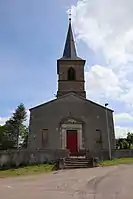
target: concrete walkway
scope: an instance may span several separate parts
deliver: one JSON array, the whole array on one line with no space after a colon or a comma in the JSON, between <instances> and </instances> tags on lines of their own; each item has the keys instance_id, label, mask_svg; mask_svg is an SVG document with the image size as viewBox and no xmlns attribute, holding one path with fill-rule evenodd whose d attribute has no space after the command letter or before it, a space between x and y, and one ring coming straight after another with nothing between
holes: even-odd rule
<instances>
[{"instance_id":1,"label":"concrete walkway","mask_svg":"<svg viewBox=\"0 0 133 199\"><path fill-rule=\"evenodd\" d=\"M133 199L133 165L119 165L119 166L99 168L86 169L68 170L61 171L52 173L35 176L27 177L20 177L4 179L0 179L0 198L5 199L95 199Z\"/></svg>"}]
</instances>

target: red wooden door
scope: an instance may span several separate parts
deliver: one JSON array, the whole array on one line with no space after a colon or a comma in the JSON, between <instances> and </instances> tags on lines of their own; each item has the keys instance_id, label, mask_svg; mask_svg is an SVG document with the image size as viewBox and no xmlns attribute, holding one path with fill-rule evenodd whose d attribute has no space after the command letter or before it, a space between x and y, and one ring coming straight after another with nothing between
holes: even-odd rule
<instances>
[{"instance_id":1,"label":"red wooden door","mask_svg":"<svg viewBox=\"0 0 133 199\"><path fill-rule=\"evenodd\" d=\"M67 130L67 149L70 150L71 153L74 153L78 151L78 145L77 140L78 142L77 135L77 131L75 130Z\"/></svg>"}]
</instances>

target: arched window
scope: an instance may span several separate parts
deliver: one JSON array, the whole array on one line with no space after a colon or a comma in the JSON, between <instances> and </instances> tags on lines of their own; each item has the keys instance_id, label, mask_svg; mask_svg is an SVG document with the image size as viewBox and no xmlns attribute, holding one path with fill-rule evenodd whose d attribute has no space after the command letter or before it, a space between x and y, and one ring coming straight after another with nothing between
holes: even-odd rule
<instances>
[{"instance_id":1,"label":"arched window","mask_svg":"<svg viewBox=\"0 0 133 199\"><path fill-rule=\"evenodd\" d=\"M76 79L76 72L74 68L70 67L68 70L68 75L67 79L71 81L77 80Z\"/></svg>"}]
</instances>

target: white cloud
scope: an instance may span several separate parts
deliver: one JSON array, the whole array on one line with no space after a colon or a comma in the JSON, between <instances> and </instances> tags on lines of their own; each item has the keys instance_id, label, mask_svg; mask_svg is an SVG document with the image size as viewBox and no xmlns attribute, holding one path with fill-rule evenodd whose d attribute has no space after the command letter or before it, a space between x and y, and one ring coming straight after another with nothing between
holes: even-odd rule
<instances>
[{"instance_id":1,"label":"white cloud","mask_svg":"<svg viewBox=\"0 0 133 199\"><path fill-rule=\"evenodd\" d=\"M75 32L77 36L77 41L80 40L85 43L88 48L88 55L90 52L90 48L94 52L95 60L94 64L89 66L87 71L85 75L86 79L86 83L87 95L89 98L96 99L100 102L100 99L117 101L122 103L117 103L117 105L124 104L124 106L119 108L120 113L119 114L115 111L115 115L114 118L115 122L116 136L125 136L128 131L133 131L132 125L133 121L132 109L133 107L133 41L133 14L132 10L133 6L133 0L124 0L79 0L75 6L72 6L72 17L73 27ZM96 59L100 56L100 62ZM118 107L113 107L114 110ZM88 59L88 63L90 63Z\"/></svg>"},{"instance_id":2,"label":"white cloud","mask_svg":"<svg viewBox=\"0 0 133 199\"><path fill-rule=\"evenodd\" d=\"M120 122L124 122L122 121L126 122L124 121L133 122L133 115L132 115L128 113L118 113L120 114L115 114L114 117L115 123Z\"/></svg>"},{"instance_id":3,"label":"white cloud","mask_svg":"<svg viewBox=\"0 0 133 199\"><path fill-rule=\"evenodd\" d=\"M133 119L133 115L129 113L117 113L119 114L114 114L114 120L115 128L115 132L116 138L122 137L126 137L127 133L129 132L133 132L133 126L132 128ZM121 125L118 124L125 124L121 126Z\"/></svg>"},{"instance_id":4,"label":"white cloud","mask_svg":"<svg viewBox=\"0 0 133 199\"><path fill-rule=\"evenodd\" d=\"M101 49L108 60L113 61L113 63L126 63L130 60L133 60L132 54L133 50L132 41L133 43L132 31L133 33L133 21L132 17L133 15L132 10L133 4L132 0L128 0L128 2L125 0L92 0L94 1L86 0L80 0L75 7L74 5L72 10L73 14L73 21L76 32L80 38L85 41L88 46L94 49L94 50Z\"/></svg>"},{"instance_id":5,"label":"white cloud","mask_svg":"<svg viewBox=\"0 0 133 199\"><path fill-rule=\"evenodd\" d=\"M110 97L110 98L114 97L118 98L123 91L122 90L120 86L120 83L118 78L115 73L114 73L112 69L108 68L98 65L93 65L87 73L86 71L86 87L88 96L98 95L101 96Z\"/></svg>"},{"instance_id":6,"label":"white cloud","mask_svg":"<svg viewBox=\"0 0 133 199\"><path fill-rule=\"evenodd\" d=\"M0 117L0 125L4 125L7 120L10 118L8 117Z\"/></svg>"},{"instance_id":7,"label":"white cloud","mask_svg":"<svg viewBox=\"0 0 133 199\"><path fill-rule=\"evenodd\" d=\"M118 138L122 137L122 138L126 137L128 132L133 132L133 128L131 127L127 127L115 126L115 132L116 138Z\"/></svg>"},{"instance_id":8,"label":"white cloud","mask_svg":"<svg viewBox=\"0 0 133 199\"><path fill-rule=\"evenodd\" d=\"M9 116L5 117L0 117L0 125L4 125L5 123L11 116L14 112L14 110L10 111L9 112ZM27 126L29 123L30 112L27 108L26 113L27 111L27 119L25 123L26 123Z\"/></svg>"},{"instance_id":9,"label":"white cloud","mask_svg":"<svg viewBox=\"0 0 133 199\"><path fill-rule=\"evenodd\" d=\"M100 54L102 55L103 59L104 66L101 66L96 62L94 66L92 66L86 76L87 80L86 85L88 92L90 92L90 87L92 96L97 94L97 98L104 94L107 97L116 98L129 104L133 105L133 78L132 80L133 71L133 14L132 10L133 6L133 1L131 0L125 1L127 0L92 0L94 1L86 0L79 0L77 4L72 7L73 25L75 31L77 35L78 39L82 40L88 47L94 50L96 58ZM97 93L99 87L100 92Z\"/></svg>"},{"instance_id":10,"label":"white cloud","mask_svg":"<svg viewBox=\"0 0 133 199\"><path fill-rule=\"evenodd\" d=\"M27 108L27 116L26 125L29 125L30 113L30 112Z\"/></svg>"}]
</instances>

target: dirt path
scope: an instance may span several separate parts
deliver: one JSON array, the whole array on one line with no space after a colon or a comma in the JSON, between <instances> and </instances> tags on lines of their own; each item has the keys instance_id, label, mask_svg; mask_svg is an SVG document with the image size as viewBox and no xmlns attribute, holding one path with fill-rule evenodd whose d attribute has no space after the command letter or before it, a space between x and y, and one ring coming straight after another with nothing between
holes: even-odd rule
<instances>
[{"instance_id":1,"label":"dirt path","mask_svg":"<svg viewBox=\"0 0 133 199\"><path fill-rule=\"evenodd\" d=\"M46 174L42 175L27 177L21 177L4 179L0 179L0 198L5 199L64 199L133 199L133 165L119 165L121 166L107 167L102 168L84 169L70 170L64 171L54 172L50 174Z\"/></svg>"}]
</instances>

